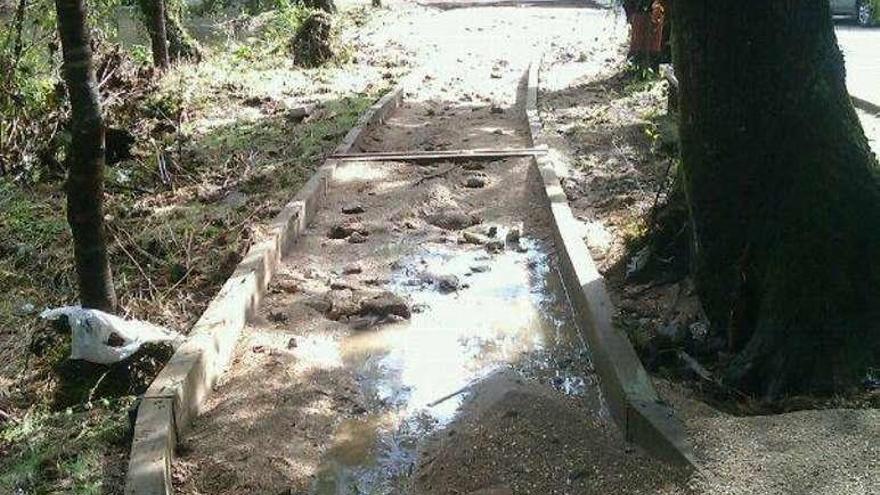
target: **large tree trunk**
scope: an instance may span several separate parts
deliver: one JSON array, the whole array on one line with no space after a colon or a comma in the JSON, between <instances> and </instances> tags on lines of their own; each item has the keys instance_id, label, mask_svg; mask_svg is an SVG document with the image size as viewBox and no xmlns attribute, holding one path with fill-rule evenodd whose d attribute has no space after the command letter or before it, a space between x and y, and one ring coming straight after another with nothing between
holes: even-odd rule
<instances>
[{"instance_id":1,"label":"large tree trunk","mask_svg":"<svg viewBox=\"0 0 880 495\"><path fill-rule=\"evenodd\" d=\"M170 65L170 59L168 49L168 40L166 30L166 25L165 4L164 0L140 0L140 5L145 22L151 41L154 64L156 67L164 69Z\"/></svg>"},{"instance_id":2,"label":"large tree trunk","mask_svg":"<svg viewBox=\"0 0 880 495\"><path fill-rule=\"evenodd\" d=\"M71 104L71 118L72 138L67 157L69 168L67 184L67 215L74 239L74 251L82 306L109 311L115 310L116 300L108 258L103 220L103 178L105 133L93 64L83 0L55 0L63 54L63 75L67 86Z\"/></svg>"},{"instance_id":3,"label":"large tree trunk","mask_svg":"<svg viewBox=\"0 0 880 495\"><path fill-rule=\"evenodd\" d=\"M743 389L769 398L798 393L828 393L854 387L880 359L880 182L877 165L846 90L844 64L833 29L828 0L733 1L703 0L675 0L673 7L674 57L680 88L681 148L686 191L695 239L695 277L702 303L714 331L724 335L734 356L727 368L727 381Z\"/></svg>"}]
</instances>

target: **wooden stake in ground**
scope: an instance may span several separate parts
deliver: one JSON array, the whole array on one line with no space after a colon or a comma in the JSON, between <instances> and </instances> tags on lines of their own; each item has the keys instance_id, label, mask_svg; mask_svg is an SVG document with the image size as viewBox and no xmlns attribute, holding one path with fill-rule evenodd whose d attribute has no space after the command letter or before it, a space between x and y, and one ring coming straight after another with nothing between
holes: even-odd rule
<instances>
[{"instance_id":1,"label":"wooden stake in ground","mask_svg":"<svg viewBox=\"0 0 880 495\"><path fill-rule=\"evenodd\" d=\"M67 215L74 240L74 251L82 306L109 311L115 311L116 300L108 258L103 220L103 172L105 161L105 131L93 62L83 0L55 0L63 55L62 71L71 103L71 143L68 148L67 162L69 167L67 183Z\"/></svg>"}]
</instances>

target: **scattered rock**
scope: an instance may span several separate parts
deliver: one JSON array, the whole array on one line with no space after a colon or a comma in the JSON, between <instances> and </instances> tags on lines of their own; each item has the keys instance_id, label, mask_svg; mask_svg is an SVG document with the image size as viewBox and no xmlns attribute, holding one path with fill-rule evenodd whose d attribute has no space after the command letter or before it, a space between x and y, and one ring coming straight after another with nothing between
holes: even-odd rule
<instances>
[{"instance_id":1,"label":"scattered rock","mask_svg":"<svg viewBox=\"0 0 880 495\"><path fill-rule=\"evenodd\" d=\"M354 290L354 287L349 283L341 280L337 280L331 282L330 286L331 290Z\"/></svg>"},{"instance_id":2,"label":"scattered rock","mask_svg":"<svg viewBox=\"0 0 880 495\"><path fill-rule=\"evenodd\" d=\"M287 346L288 349L293 349L298 347L298 345L297 341L295 337L291 337L288 341Z\"/></svg>"},{"instance_id":3,"label":"scattered rock","mask_svg":"<svg viewBox=\"0 0 880 495\"><path fill-rule=\"evenodd\" d=\"M487 178L480 176L471 176L466 179L465 186L469 188L484 188L487 184Z\"/></svg>"},{"instance_id":4,"label":"scattered rock","mask_svg":"<svg viewBox=\"0 0 880 495\"><path fill-rule=\"evenodd\" d=\"M358 274L362 273L363 269L360 265L355 263L356 264L350 264L343 267L342 272L345 275L351 275Z\"/></svg>"},{"instance_id":5,"label":"scattered rock","mask_svg":"<svg viewBox=\"0 0 880 495\"><path fill-rule=\"evenodd\" d=\"M514 227L509 230L506 235L505 240L508 244L519 244L520 239L521 235L519 228Z\"/></svg>"},{"instance_id":6,"label":"scattered rock","mask_svg":"<svg viewBox=\"0 0 880 495\"><path fill-rule=\"evenodd\" d=\"M332 226L327 236L332 239L344 239L355 233L365 233L366 231L364 227L360 222L349 220Z\"/></svg>"},{"instance_id":7,"label":"scattered rock","mask_svg":"<svg viewBox=\"0 0 880 495\"><path fill-rule=\"evenodd\" d=\"M468 214L460 210L447 210L433 214L428 217L428 222L438 227L448 230L460 230L481 223L479 217L473 214Z\"/></svg>"},{"instance_id":8,"label":"scattered rock","mask_svg":"<svg viewBox=\"0 0 880 495\"><path fill-rule=\"evenodd\" d=\"M495 254L503 252L505 248L504 242L500 240L492 240L484 245L488 252Z\"/></svg>"},{"instance_id":9,"label":"scattered rock","mask_svg":"<svg viewBox=\"0 0 880 495\"><path fill-rule=\"evenodd\" d=\"M484 235L468 231L464 231L463 234L463 240L468 243L473 244L480 245L484 245L490 242L490 239Z\"/></svg>"},{"instance_id":10,"label":"scattered rock","mask_svg":"<svg viewBox=\"0 0 880 495\"><path fill-rule=\"evenodd\" d=\"M390 292L386 291L371 298L362 301L359 312L360 316L374 316L379 318L380 320L392 315L407 319L411 318L411 311L409 305L406 300Z\"/></svg>"},{"instance_id":11,"label":"scattered rock","mask_svg":"<svg viewBox=\"0 0 880 495\"><path fill-rule=\"evenodd\" d=\"M348 242L354 244L358 244L367 242L368 239L366 235L365 235L360 232L355 232L348 238Z\"/></svg>"},{"instance_id":12,"label":"scattered rock","mask_svg":"<svg viewBox=\"0 0 880 495\"><path fill-rule=\"evenodd\" d=\"M494 237L496 236L498 231L498 227L494 225L489 227L487 231L487 235L490 237Z\"/></svg>"},{"instance_id":13,"label":"scattered rock","mask_svg":"<svg viewBox=\"0 0 880 495\"><path fill-rule=\"evenodd\" d=\"M338 321L357 314L361 311L361 299L351 290L337 290L331 292L330 298L332 302L332 306L326 314L328 318Z\"/></svg>"},{"instance_id":14,"label":"scattered rock","mask_svg":"<svg viewBox=\"0 0 880 495\"><path fill-rule=\"evenodd\" d=\"M351 215L352 214L360 214L365 213L366 209L362 205L358 204L353 204L351 205L347 205L341 208L342 213Z\"/></svg>"},{"instance_id":15,"label":"scattered rock","mask_svg":"<svg viewBox=\"0 0 880 495\"><path fill-rule=\"evenodd\" d=\"M271 311L268 315L268 319L273 322L278 323L282 323L288 321L289 318L287 314L282 312L276 311Z\"/></svg>"},{"instance_id":16,"label":"scattered rock","mask_svg":"<svg viewBox=\"0 0 880 495\"><path fill-rule=\"evenodd\" d=\"M498 135L503 135L505 134L503 130L499 128L493 131L493 134Z\"/></svg>"},{"instance_id":17,"label":"scattered rock","mask_svg":"<svg viewBox=\"0 0 880 495\"><path fill-rule=\"evenodd\" d=\"M489 271L491 266L487 265L475 265L470 267L470 271L473 273L484 273Z\"/></svg>"},{"instance_id":18,"label":"scattered rock","mask_svg":"<svg viewBox=\"0 0 880 495\"><path fill-rule=\"evenodd\" d=\"M423 283L430 284L434 286L436 290L444 294L454 292L461 288L461 284L458 278L454 275L448 274L442 275L429 272L420 273L419 280Z\"/></svg>"},{"instance_id":19,"label":"scattered rock","mask_svg":"<svg viewBox=\"0 0 880 495\"><path fill-rule=\"evenodd\" d=\"M490 113L495 114L502 114L504 113L504 109L496 105L492 105L490 109Z\"/></svg>"}]
</instances>

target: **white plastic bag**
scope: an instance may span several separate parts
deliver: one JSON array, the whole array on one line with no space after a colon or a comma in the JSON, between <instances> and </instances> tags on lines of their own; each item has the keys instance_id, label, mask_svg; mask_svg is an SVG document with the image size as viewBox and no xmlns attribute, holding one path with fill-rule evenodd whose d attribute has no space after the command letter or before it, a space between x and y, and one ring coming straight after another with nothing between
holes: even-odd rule
<instances>
[{"instance_id":1,"label":"white plastic bag","mask_svg":"<svg viewBox=\"0 0 880 495\"><path fill-rule=\"evenodd\" d=\"M41 318L49 320L58 320L61 316L66 316L72 331L71 359L80 359L99 364L109 364L121 361L131 356L146 342L172 342L175 347L184 336L165 328L137 320L126 320L95 309L84 309L79 306L69 306L53 309L47 309L40 314ZM112 346L107 343L114 333L123 343L119 346Z\"/></svg>"}]
</instances>

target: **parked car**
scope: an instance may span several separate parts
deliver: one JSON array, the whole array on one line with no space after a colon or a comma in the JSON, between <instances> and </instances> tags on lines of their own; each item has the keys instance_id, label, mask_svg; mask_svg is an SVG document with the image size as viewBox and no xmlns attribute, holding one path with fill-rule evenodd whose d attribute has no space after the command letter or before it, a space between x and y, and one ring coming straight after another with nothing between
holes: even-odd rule
<instances>
[{"instance_id":1,"label":"parked car","mask_svg":"<svg viewBox=\"0 0 880 495\"><path fill-rule=\"evenodd\" d=\"M876 14L874 10L874 5L873 0L830 0L832 14L837 15L853 16L861 26L870 26L874 24Z\"/></svg>"}]
</instances>

